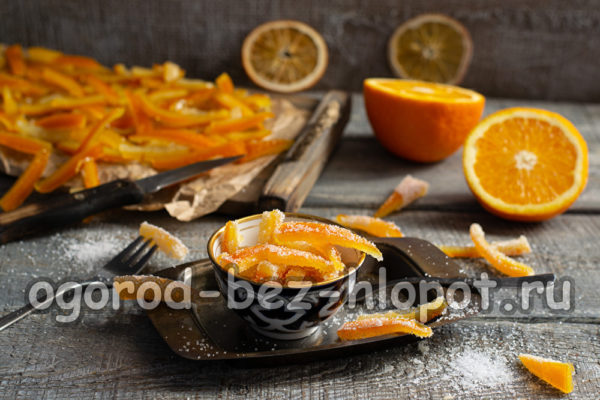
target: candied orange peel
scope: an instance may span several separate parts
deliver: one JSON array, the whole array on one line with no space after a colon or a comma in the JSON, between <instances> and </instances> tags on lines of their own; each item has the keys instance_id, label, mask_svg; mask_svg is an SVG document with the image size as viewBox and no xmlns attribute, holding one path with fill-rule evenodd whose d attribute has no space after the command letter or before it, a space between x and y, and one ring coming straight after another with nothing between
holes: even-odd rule
<instances>
[{"instance_id":1,"label":"candied orange peel","mask_svg":"<svg viewBox=\"0 0 600 400\"><path fill-rule=\"evenodd\" d=\"M185 70L170 61L149 68L137 67L128 68L121 64L108 69L89 57L65 54L59 51L38 47L23 48L19 44L0 49L0 88L0 146L29 154L37 154L41 144L33 142L42 139L50 152L65 153L72 157L56 168L60 173L50 177L43 171L34 184L35 188L44 193L52 191L67 183L81 172L88 178L84 186L89 187L105 182L96 182L95 177L104 175L90 174L94 164L101 169L108 163L127 164L133 162L146 164L160 170L170 169L213 158L237 155L245 155L238 163L248 162L258 158L277 154L289 148L292 142L288 140L269 138L271 132L267 124L272 117L270 97L260 94L250 94L235 87L230 76L225 73L216 78L215 83L185 78ZM11 204L22 204L30 191L21 188L12 192L20 195ZM88 153L89 148L99 145L92 155ZM61 157L53 157L50 161L53 165ZM28 187L33 173L27 176Z\"/></svg>"},{"instance_id":2,"label":"candied orange peel","mask_svg":"<svg viewBox=\"0 0 600 400\"><path fill-rule=\"evenodd\" d=\"M394 190L394 191L385 201L375 213L374 216L380 218L387 216L393 212L405 207L419 198L426 195L429 187L429 185L426 181L414 178L410 175L407 175L398 185Z\"/></svg>"},{"instance_id":3,"label":"candied orange peel","mask_svg":"<svg viewBox=\"0 0 600 400\"><path fill-rule=\"evenodd\" d=\"M221 248L222 251L226 253L232 253L238 250L240 246L241 237L238 226L236 221L228 221L225 226Z\"/></svg>"},{"instance_id":4,"label":"candied orange peel","mask_svg":"<svg viewBox=\"0 0 600 400\"><path fill-rule=\"evenodd\" d=\"M502 253L508 256L514 256L531 253L531 248L529 242L525 236L522 235L517 238L502 241L490 242L491 246ZM448 256L454 258L477 258L482 257L475 246L456 246L440 245L439 248Z\"/></svg>"},{"instance_id":5,"label":"candied orange peel","mask_svg":"<svg viewBox=\"0 0 600 400\"><path fill-rule=\"evenodd\" d=\"M482 228L479 224L475 223L470 226L470 236L478 252L484 258L497 270L509 276L516 277L530 276L535 274L533 268L510 258L486 241L484 232Z\"/></svg>"},{"instance_id":6,"label":"candied orange peel","mask_svg":"<svg viewBox=\"0 0 600 400\"><path fill-rule=\"evenodd\" d=\"M277 243L284 244L290 242L304 242L318 246L328 243L344 247L356 249L372 256L378 260L382 260L383 257L379 249L371 242L345 228L318 222L284 222L279 228L274 236Z\"/></svg>"},{"instance_id":7,"label":"candied orange peel","mask_svg":"<svg viewBox=\"0 0 600 400\"><path fill-rule=\"evenodd\" d=\"M430 302L423 304L417 307L414 307L404 311L390 311L386 313L367 314L358 316L357 320L373 318L403 318L414 319L422 323L425 323L443 314L448 305L444 297L441 296Z\"/></svg>"},{"instance_id":8,"label":"candied orange peel","mask_svg":"<svg viewBox=\"0 0 600 400\"><path fill-rule=\"evenodd\" d=\"M285 218L284 213L279 210L275 209L275 210L263 212L260 223L259 228L258 240L258 244L265 244L269 243L274 244L273 236L275 232L283 222Z\"/></svg>"},{"instance_id":9,"label":"candied orange peel","mask_svg":"<svg viewBox=\"0 0 600 400\"><path fill-rule=\"evenodd\" d=\"M573 375L575 371L573 364L569 363L561 362L528 354L519 354L519 359L527 369L534 375L564 393L571 393L573 390Z\"/></svg>"},{"instance_id":10,"label":"candied orange peel","mask_svg":"<svg viewBox=\"0 0 600 400\"><path fill-rule=\"evenodd\" d=\"M373 317L344 323L342 327L336 332L341 340L357 340L391 334L412 334L419 337L430 337L433 333L431 328L421 323L414 319L404 318Z\"/></svg>"},{"instance_id":11,"label":"candied orange peel","mask_svg":"<svg viewBox=\"0 0 600 400\"><path fill-rule=\"evenodd\" d=\"M360 230L377 237L402 237L403 235L400 229L395 223L383 220L379 218L361 215L350 215L340 214L336 216L336 221L340 224L348 228L353 229Z\"/></svg>"},{"instance_id":12,"label":"candied orange peel","mask_svg":"<svg viewBox=\"0 0 600 400\"><path fill-rule=\"evenodd\" d=\"M169 256L178 259L183 259L187 255L189 250L182 241L167 231L157 226L147 223L149 222L144 222L140 225L139 234L143 237L149 239L158 246L159 249Z\"/></svg>"}]
</instances>

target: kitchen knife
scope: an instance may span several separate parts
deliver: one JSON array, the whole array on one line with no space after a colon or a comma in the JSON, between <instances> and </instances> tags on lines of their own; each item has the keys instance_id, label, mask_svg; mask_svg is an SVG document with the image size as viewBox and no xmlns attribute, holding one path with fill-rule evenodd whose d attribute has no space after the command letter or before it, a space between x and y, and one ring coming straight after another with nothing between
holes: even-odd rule
<instances>
[{"instance_id":1,"label":"kitchen knife","mask_svg":"<svg viewBox=\"0 0 600 400\"><path fill-rule=\"evenodd\" d=\"M213 168L230 163L242 157L241 155L232 157L204 161L168 171L135 181L122 179L112 181L96 187L69 194L54 195L45 201L24 206L13 211L0 214L0 243L5 243L22 238L28 235L45 231L58 227L78 222L87 217L109 209L139 203L144 200L145 195L156 192L165 187L185 181Z\"/></svg>"}]
</instances>

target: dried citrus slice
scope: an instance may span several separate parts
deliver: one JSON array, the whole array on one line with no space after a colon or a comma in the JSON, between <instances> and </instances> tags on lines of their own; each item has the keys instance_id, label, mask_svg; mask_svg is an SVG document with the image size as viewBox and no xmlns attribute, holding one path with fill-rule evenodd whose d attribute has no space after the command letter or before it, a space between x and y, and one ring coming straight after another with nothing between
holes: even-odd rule
<instances>
[{"instance_id":1,"label":"dried citrus slice","mask_svg":"<svg viewBox=\"0 0 600 400\"><path fill-rule=\"evenodd\" d=\"M528 354L520 354L519 358L523 364L531 373L564 393L571 393L573 390L573 385L572 378L574 371L574 366L570 363L565 363Z\"/></svg>"},{"instance_id":2,"label":"dried citrus slice","mask_svg":"<svg viewBox=\"0 0 600 400\"><path fill-rule=\"evenodd\" d=\"M263 212L260 223L259 227L258 240L258 244L274 243L273 239L273 235L276 230L283 222L285 218L284 213L277 209Z\"/></svg>"},{"instance_id":3,"label":"dried citrus slice","mask_svg":"<svg viewBox=\"0 0 600 400\"><path fill-rule=\"evenodd\" d=\"M354 215L353 216L342 214L336 216L336 221L347 228L360 230L378 237L402 237L403 235L399 227L392 222L385 221L381 219L368 216Z\"/></svg>"},{"instance_id":4,"label":"dried citrus slice","mask_svg":"<svg viewBox=\"0 0 600 400\"><path fill-rule=\"evenodd\" d=\"M245 39L242 48L242 61L244 69L251 80L257 85L265 89L285 93L300 91L311 87L317 83L326 70L328 63L328 52L326 44L321 35L311 27L299 21L279 20L263 24L254 29Z\"/></svg>"},{"instance_id":5,"label":"dried citrus slice","mask_svg":"<svg viewBox=\"0 0 600 400\"><path fill-rule=\"evenodd\" d=\"M530 244L525 236L521 235L519 238L502 241L492 242L490 243L495 249L508 256L513 256L531 253ZM448 256L454 258L477 258L481 257L475 246L450 246L442 245L438 247Z\"/></svg>"},{"instance_id":6,"label":"dried citrus slice","mask_svg":"<svg viewBox=\"0 0 600 400\"><path fill-rule=\"evenodd\" d=\"M442 160L456 151L463 144L465 139L477 124L483 111L485 100L483 96L473 91L453 86L419 81L377 78L371 78L364 81L363 91L366 110L369 120L377 139L393 154L411 160L421 162L432 162Z\"/></svg>"},{"instance_id":7,"label":"dried citrus slice","mask_svg":"<svg viewBox=\"0 0 600 400\"><path fill-rule=\"evenodd\" d=\"M280 226L275 235L275 240L279 243L284 244L290 242L306 242L312 245L321 246L325 244L331 244L358 250L370 255L379 260L383 259L382 254L373 243L347 229L337 226L314 222L285 222Z\"/></svg>"},{"instance_id":8,"label":"dried citrus slice","mask_svg":"<svg viewBox=\"0 0 600 400\"><path fill-rule=\"evenodd\" d=\"M427 322L441 315L447 307L447 304L446 300L442 295L431 302L423 304L405 311L390 311L386 313L381 313L360 315L357 319L358 320L373 318L395 318L414 319L423 323Z\"/></svg>"},{"instance_id":9,"label":"dried citrus slice","mask_svg":"<svg viewBox=\"0 0 600 400\"><path fill-rule=\"evenodd\" d=\"M558 114L544 110L529 108L509 108L490 115L475 127L466 140L463 155L463 166L466 179L471 190L482 206L491 212L504 218L527 221L536 221L548 219L563 212L575 201L586 185L588 174L588 151L586 142L571 122Z\"/></svg>"},{"instance_id":10,"label":"dried citrus slice","mask_svg":"<svg viewBox=\"0 0 600 400\"><path fill-rule=\"evenodd\" d=\"M231 253L237 251L240 246L241 237L239 231L238 226L236 221L228 221L225 226L221 247L222 252Z\"/></svg>"},{"instance_id":11,"label":"dried citrus slice","mask_svg":"<svg viewBox=\"0 0 600 400\"><path fill-rule=\"evenodd\" d=\"M170 256L177 259L182 259L188 254L188 249L179 239L160 227L147 223L149 222L144 222L140 225L139 234L143 237L152 240L158 247L161 251Z\"/></svg>"},{"instance_id":12,"label":"dried citrus slice","mask_svg":"<svg viewBox=\"0 0 600 400\"><path fill-rule=\"evenodd\" d=\"M473 44L468 31L461 23L447 16L439 14L423 14L404 23L395 30L388 43L388 57L391 68L397 76L407 79L416 79L433 82L455 84L461 81L471 61Z\"/></svg>"},{"instance_id":13,"label":"dried citrus slice","mask_svg":"<svg viewBox=\"0 0 600 400\"><path fill-rule=\"evenodd\" d=\"M324 273L328 273L334 270L333 264L329 261L315 254L309 252L287 248L286 247L269 244L261 244L240 249L233 254L223 253L219 256L219 264L226 268L229 264L234 264L238 266L240 273L246 269L259 264L262 261L268 261L271 263L279 265L290 265L313 268Z\"/></svg>"},{"instance_id":14,"label":"dried citrus slice","mask_svg":"<svg viewBox=\"0 0 600 400\"><path fill-rule=\"evenodd\" d=\"M470 226L470 236L478 252L484 258L495 268L499 271L509 276L518 277L534 275L534 270L529 266L514 260L505 255L486 241L484 233L481 226L475 223Z\"/></svg>"},{"instance_id":15,"label":"dried citrus slice","mask_svg":"<svg viewBox=\"0 0 600 400\"><path fill-rule=\"evenodd\" d=\"M429 187L429 184L425 181L414 178L410 175L407 175L396 187L393 192L379 208L374 215L375 217L379 218L383 217L408 205L417 199L426 195Z\"/></svg>"},{"instance_id":16,"label":"dried citrus slice","mask_svg":"<svg viewBox=\"0 0 600 400\"><path fill-rule=\"evenodd\" d=\"M433 333L430 327L422 324L414 319L402 318L368 318L344 323L342 327L337 332L340 339L345 340L355 340L397 333L410 334L420 337L430 337Z\"/></svg>"}]
</instances>

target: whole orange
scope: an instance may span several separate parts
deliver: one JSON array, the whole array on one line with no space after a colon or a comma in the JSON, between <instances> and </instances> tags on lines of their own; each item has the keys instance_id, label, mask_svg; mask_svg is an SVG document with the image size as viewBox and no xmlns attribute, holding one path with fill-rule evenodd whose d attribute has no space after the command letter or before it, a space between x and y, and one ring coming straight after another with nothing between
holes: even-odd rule
<instances>
[{"instance_id":1,"label":"whole orange","mask_svg":"<svg viewBox=\"0 0 600 400\"><path fill-rule=\"evenodd\" d=\"M468 134L477 124L483 111L485 99L482 95L473 91L454 86L420 81L379 78L369 78L364 81L363 90L365 105L368 117L377 139L391 152L401 157L418 162L434 162L444 159L460 148Z\"/></svg>"}]
</instances>

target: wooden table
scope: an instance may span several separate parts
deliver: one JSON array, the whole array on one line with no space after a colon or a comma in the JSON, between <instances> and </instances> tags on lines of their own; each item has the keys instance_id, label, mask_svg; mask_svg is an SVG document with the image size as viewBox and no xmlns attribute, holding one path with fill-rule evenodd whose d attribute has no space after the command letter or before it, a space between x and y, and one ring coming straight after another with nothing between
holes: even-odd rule
<instances>
[{"instance_id":1,"label":"wooden table","mask_svg":"<svg viewBox=\"0 0 600 400\"><path fill-rule=\"evenodd\" d=\"M574 286L574 308L570 313L553 314L536 302L531 312L525 315L494 311L437 331L432 338L420 343L361 355L286 367L244 369L225 363L203 363L184 360L174 355L155 331L145 314L131 303L118 310L87 311L77 323L59 326L52 313L34 315L0 333L0 398L92 398L185 397L242 399L251 398L421 398L444 399L482 398L559 398L588 399L600 397L600 291L600 248L597 237L600 227L600 104L539 103L489 99L485 114L507 106L531 105L556 110L574 122L588 142L590 153L590 177L587 189L568 213L540 224L522 224L501 220L483 211L468 190L462 174L460 152L440 163L427 165L412 164L392 157L373 139L359 95L355 97L353 115L341 145L311 193L302 211L331 218L339 213L370 214L407 172L431 182L430 193L411 207L390 217L409 235L425 238L435 243L468 243L468 226L475 221L481 223L491 239L511 238L524 233L530 240L534 252L522 258L539 272L553 272L562 277L570 277ZM191 247L190 259L205 257L207 237L226 220L226 216L211 216L185 224L171 219L164 213L132 213L119 211L102 215L90 223L47 236L0 246L0 310L7 313L24 304L24 289L37 277L50 277L56 280L86 275L135 236L138 225L145 219L174 232ZM576 367L575 392L562 398L558 392L530 376L520 365L516 357L521 351L571 361ZM489 271L482 261L460 262L472 274ZM160 255L152 260L152 271L174 264ZM499 293L495 304L517 293Z\"/></svg>"}]
</instances>

